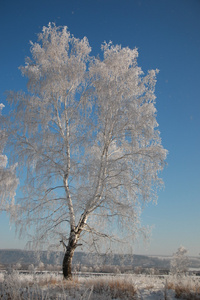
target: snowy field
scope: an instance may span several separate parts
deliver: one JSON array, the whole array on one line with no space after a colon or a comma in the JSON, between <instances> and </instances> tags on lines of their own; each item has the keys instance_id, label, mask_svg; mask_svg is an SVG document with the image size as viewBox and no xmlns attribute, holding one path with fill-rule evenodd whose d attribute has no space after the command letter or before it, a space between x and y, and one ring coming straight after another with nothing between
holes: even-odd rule
<instances>
[{"instance_id":1,"label":"snowy field","mask_svg":"<svg viewBox=\"0 0 200 300\"><path fill-rule=\"evenodd\" d=\"M1 290L0 295L0 299L12 300L39 299L45 300L50 299L83 300L104 299L108 300L113 299L117 300L122 299L164 300L183 299L200 299L200 277L177 277L168 276L126 275L118 275L112 276L108 275L84 277L85 276L75 276L72 281L63 281L62 276L59 274L52 273L40 274L20 274L17 272L13 272L12 274L0 273L0 284Z\"/></svg>"}]
</instances>

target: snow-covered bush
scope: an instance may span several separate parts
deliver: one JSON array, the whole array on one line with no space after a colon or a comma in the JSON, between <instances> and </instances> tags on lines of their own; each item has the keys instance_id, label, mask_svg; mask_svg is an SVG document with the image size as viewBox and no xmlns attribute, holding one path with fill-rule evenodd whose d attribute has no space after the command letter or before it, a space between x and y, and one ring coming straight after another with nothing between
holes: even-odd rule
<instances>
[{"instance_id":1,"label":"snow-covered bush","mask_svg":"<svg viewBox=\"0 0 200 300\"><path fill-rule=\"evenodd\" d=\"M28 270L32 272L34 272L35 268L33 264L32 264L28 266Z\"/></svg>"},{"instance_id":2,"label":"snow-covered bush","mask_svg":"<svg viewBox=\"0 0 200 300\"><path fill-rule=\"evenodd\" d=\"M38 266L38 270L42 271L42 269L43 271L45 266L43 262L39 262Z\"/></svg>"},{"instance_id":3,"label":"snow-covered bush","mask_svg":"<svg viewBox=\"0 0 200 300\"><path fill-rule=\"evenodd\" d=\"M172 258L170 266L170 270L171 274L176 275L186 274L186 273L188 270L189 261L187 255L186 255L188 252L186 248L182 246L180 246L177 251L178 252L174 253Z\"/></svg>"},{"instance_id":4,"label":"snow-covered bush","mask_svg":"<svg viewBox=\"0 0 200 300\"><path fill-rule=\"evenodd\" d=\"M13 267L17 270L20 270L22 267L21 263L17 262L19 263L15 263L17 264Z\"/></svg>"}]
</instances>

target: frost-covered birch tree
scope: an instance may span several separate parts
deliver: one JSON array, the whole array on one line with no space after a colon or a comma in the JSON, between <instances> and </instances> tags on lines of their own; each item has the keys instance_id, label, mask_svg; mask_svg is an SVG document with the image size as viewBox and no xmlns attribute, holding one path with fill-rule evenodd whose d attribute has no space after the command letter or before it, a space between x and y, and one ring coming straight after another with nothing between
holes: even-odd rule
<instances>
[{"instance_id":1,"label":"frost-covered birch tree","mask_svg":"<svg viewBox=\"0 0 200 300\"><path fill-rule=\"evenodd\" d=\"M11 121L8 127L9 135L9 146L12 150L14 162L18 162L18 167L23 175L23 196L16 197L14 220L21 233L34 224L33 245L59 244L60 239L65 247L63 263L63 273L65 278L71 278L72 257L77 246L82 245L91 249L98 249L100 239L103 246L106 240L110 243L126 238L130 243L141 229L139 216L141 208L145 202L156 201L158 188L162 183L159 174L165 163L166 151L162 146L156 118L155 97L154 91L157 71L151 70L145 75L137 64L138 51L107 43L102 44L102 58L90 56L91 50L87 38L78 39L71 35L66 27L59 28L50 23L48 27L44 27L38 41L31 44L31 58L27 58L25 66L21 67L22 74L27 77L27 92L9 92L7 99L12 106Z\"/></svg>"},{"instance_id":2,"label":"frost-covered birch tree","mask_svg":"<svg viewBox=\"0 0 200 300\"><path fill-rule=\"evenodd\" d=\"M11 166L9 167L7 166L8 162L8 160L7 156L3 153L6 142L6 135L4 127L4 119L2 116L2 110L4 106L1 102L0 104L0 212L5 211L12 206L14 199L18 183L18 180L15 173L16 165Z\"/></svg>"}]
</instances>

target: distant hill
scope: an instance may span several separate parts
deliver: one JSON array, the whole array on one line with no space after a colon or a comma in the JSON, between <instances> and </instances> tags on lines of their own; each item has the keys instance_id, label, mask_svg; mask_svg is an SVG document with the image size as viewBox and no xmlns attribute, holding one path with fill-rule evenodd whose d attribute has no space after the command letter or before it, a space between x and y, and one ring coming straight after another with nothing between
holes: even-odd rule
<instances>
[{"instance_id":1,"label":"distant hill","mask_svg":"<svg viewBox=\"0 0 200 300\"><path fill-rule=\"evenodd\" d=\"M40 252L24 250L16 249L4 249L0 250L0 264L14 264L18 263L25 264L36 264L41 261L45 264L60 264L62 260L63 254L63 252L52 252L48 253L47 251L40 251Z\"/></svg>"},{"instance_id":2,"label":"distant hill","mask_svg":"<svg viewBox=\"0 0 200 300\"><path fill-rule=\"evenodd\" d=\"M77 264L85 266L111 265L118 266L127 266L134 267L150 268L169 269L170 265L170 257L155 256L135 255L129 255L111 254L100 256L96 254L88 254L81 252L75 252L73 260L73 264ZM49 253L46 251L37 252L24 250L0 250L0 265L10 265L19 263L28 265L32 264L36 265L42 262L45 264L57 265L61 265L62 263L64 253L59 251L57 252L51 252ZM198 258L192 257L189 259L190 263L190 268L200 268L200 259Z\"/></svg>"}]
</instances>

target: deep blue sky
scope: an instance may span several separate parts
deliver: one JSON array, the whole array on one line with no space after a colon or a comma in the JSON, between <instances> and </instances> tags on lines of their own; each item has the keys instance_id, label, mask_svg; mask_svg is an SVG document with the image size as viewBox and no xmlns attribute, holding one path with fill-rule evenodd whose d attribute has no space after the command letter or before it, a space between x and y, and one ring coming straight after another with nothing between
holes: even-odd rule
<instances>
[{"instance_id":1,"label":"deep blue sky","mask_svg":"<svg viewBox=\"0 0 200 300\"><path fill-rule=\"evenodd\" d=\"M17 90L24 89L26 81L21 75L18 67L24 64L24 57L29 56L30 40L37 41L37 34L50 22L54 22L58 25L67 25L71 33L78 38L87 37L92 48L92 55L100 53L101 42L112 40L114 44L118 44L132 48L137 47L139 52L138 63L145 73L148 69L160 69L156 89L158 117L163 145L169 152L167 160L168 166L162 174L165 182L165 189L160 192L157 206L149 204L142 215L143 224L154 225L151 241L147 249L139 242L135 249L135 253L142 254L173 254L182 243L188 250L190 255L199 255L200 249L200 110L200 0L78 0L17 0L0 0L0 102L5 103L5 90ZM14 239L14 226L10 232L8 218L3 213L0 217L0 248L18 248L24 246L24 242Z\"/></svg>"}]
</instances>

